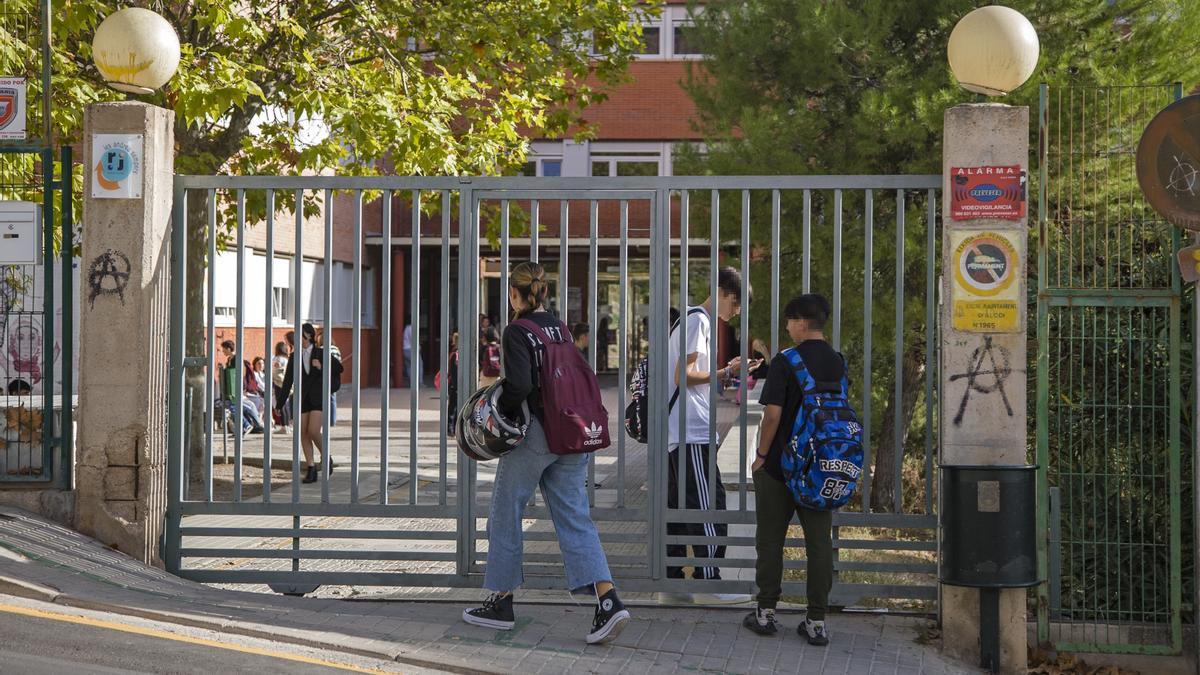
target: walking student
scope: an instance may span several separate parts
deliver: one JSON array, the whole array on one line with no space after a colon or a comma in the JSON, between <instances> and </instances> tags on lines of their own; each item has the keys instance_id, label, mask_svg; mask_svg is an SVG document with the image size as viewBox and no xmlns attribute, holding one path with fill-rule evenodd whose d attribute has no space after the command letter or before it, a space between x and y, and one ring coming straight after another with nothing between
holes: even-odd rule
<instances>
[{"instance_id":1,"label":"walking student","mask_svg":"<svg viewBox=\"0 0 1200 675\"><path fill-rule=\"evenodd\" d=\"M717 345L712 323L713 316L727 322L740 314L743 280L738 270L727 266L718 272L718 297L710 297L700 306L690 307L670 336L668 366L673 385L669 413L669 448L667 499L669 509L722 510L726 508L725 490L714 458L710 458L709 431L710 355ZM692 576L696 579L720 579L720 568L714 563L725 556L725 544L691 545L693 557L713 559L714 564L694 566ZM669 523L667 527L668 535L713 538L727 536L729 526L724 523ZM663 594L658 598L665 602L704 600L715 603L739 603L749 599L746 595L717 593L701 598ZM723 385L729 383L742 364L739 355L718 370L717 377ZM679 372L680 328L686 330L686 382L681 381ZM681 451L685 468L685 505L678 505ZM687 557L688 545L668 544L667 557ZM668 578L684 579L684 569L678 566L667 566ZM686 422L685 438L680 439L680 408L685 408ZM715 493L710 493L710 474L715 477ZM751 370L758 366L758 362L749 362Z\"/></svg>"},{"instance_id":2,"label":"walking student","mask_svg":"<svg viewBox=\"0 0 1200 675\"><path fill-rule=\"evenodd\" d=\"M295 360L298 355L301 359L301 389L300 394L301 414L298 424L306 467L303 483L315 483L318 479L318 471L314 459L313 445L323 456L327 449L323 426L322 413L324 407L322 362L323 358L323 349L316 345L316 331L312 323L303 323L302 328L302 346L289 357L280 394L286 396L292 394ZM335 377L340 377L341 365L336 359L330 358L330 365ZM330 465L331 473L335 466L331 460Z\"/></svg>"},{"instance_id":3,"label":"walking student","mask_svg":"<svg viewBox=\"0 0 1200 675\"><path fill-rule=\"evenodd\" d=\"M757 609L745 617L743 625L761 635L773 635L780 629L774 611L781 594L784 544L793 514L797 515L803 530L806 553L808 615L798 628L798 633L812 645L827 645L829 640L825 619L833 577L832 511L810 509L798 504L786 482L781 461L798 416L802 411L804 394L793 365L785 351L772 359L760 402L764 407L756 458L751 468L756 498L756 561ZM823 329L830 314L829 302L819 294L805 294L791 300L785 308L787 332L813 381L827 383L842 382L847 375L844 359L824 338Z\"/></svg>"},{"instance_id":4,"label":"walking student","mask_svg":"<svg viewBox=\"0 0 1200 675\"><path fill-rule=\"evenodd\" d=\"M590 516L586 486L588 454L561 447L556 450L574 454L555 454L549 445L548 434L559 427L549 425L548 410L543 400L541 367L550 349L543 340L550 336L569 341L566 326L545 308L548 286L543 266L526 261L516 266L510 275L509 300L516 317L505 329L503 340L504 377L495 407L507 419L529 419L524 437L516 447L499 457L488 522L488 556L483 587L492 592L480 607L464 610L462 619L469 624L508 631L515 625L514 592L523 584L523 514L535 488L539 487L551 514L562 555L568 587L573 593L585 589L594 593L597 604L591 630L585 637L587 644L605 643L615 639L631 616L617 595L595 525ZM520 319L527 319L542 330L532 333ZM546 402L553 401L558 389L548 394Z\"/></svg>"}]
</instances>

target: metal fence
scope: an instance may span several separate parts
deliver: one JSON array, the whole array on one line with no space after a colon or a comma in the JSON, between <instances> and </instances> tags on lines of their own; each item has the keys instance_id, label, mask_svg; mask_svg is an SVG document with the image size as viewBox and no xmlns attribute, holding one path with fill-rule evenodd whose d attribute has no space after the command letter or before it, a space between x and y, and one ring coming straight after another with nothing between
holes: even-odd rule
<instances>
[{"instance_id":1,"label":"metal fence","mask_svg":"<svg viewBox=\"0 0 1200 675\"><path fill-rule=\"evenodd\" d=\"M481 259L498 258L502 290L512 262L536 259L553 275L556 307L597 326L599 275L613 273L616 373L601 373L614 445L590 457L588 496L617 581L629 591L753 592L753 485L747 481L758 407L710 393L713 459L731 492L727 511L667 509L667 362L670 308L682 310L716 292L715 269L729 264L767 281L749 303L747 287L736 342L745 362L753 337L760 335L773 354L780 343L780 310L793 291L823 292L833 300L830 340L850 358L853 396L869 438L868 458L884 436L892 450L882 470L895 478L886 503L873 502L869 459L861 499L835 517L835 605L936 599L934 446L938 176L660 177L660 178L340 178L340 177L176 177L173 228L169 512L164 555L169 570L199 581L268 584L280 591L305 592L323 584L478 587L486 559L486 514L496 465L468 462L445 432L451 407L447 386L435 391L420 384L421 345L437 344L437 372L448 373L447 343L456 329L460 355L476 354L480 335ZM217 372L214 304L216 273L207 275L204 353L186 353L185 261L194 254L216 259L223 230L237 255L234 364L240 380L248 293L265 296L263 347L269 353L276 326L271 304L270 264L264 288L248 288L242 272L251 233L267 258L290 261L296 289L303 284L300 263L307 255L303 209L290 209L291 215L263 218L248 214L247 203L264 204L264 213L280 216L281 194L297 204L308 198L322 215L323 325L331 336L336 279L330 252L349 236L353 264L351 360L339 399L350 402L349 420L331 428L329 405L323 415L335 448L323 458L323 475L334 479L301 485L301 444L296 436L281 444L269 427L260 439L234 434L230 466L215 455L224 428L213 388ZM397 407L388 387L364 388L363 260L367 242L381 246L378 362L371 364L388 383L392 361L392 254L399 245L405 253L407 305L413 317L414 384ZM562 588L562 567L547 508L536 499L526 511L526 588ZM633 343L644 320L648 328L651 436L646 446L626 438L622 428ZM700 564L701 559L666 557L666 545L728 544L721 580L667 580L667 566ZM730 536L702 541L667 535L667 522L728 522ZM185 223L190 199L205 204L206 251L188 251ZM789 537L785 595L804 595L802 540ZM631 301L631 271L649 269L647 307ZM409 223L424 223L399 234L384 226L377 235L364 231L376 215L385 224L404 212ZM475 367L459 367L460 403L478 382ZM905 382L903 358L919 354L919 377ZM299 292L288 325L298 336L303 321ZM348 200L347 221L334 227L337 198ZM279 252L280 222L289 221L288 250ZM192 406L204 409L200 429L190 424ZM188 388L189 377L205 383L203 392ZM203 448L196 461L189 460L188 446ZM240 425L241 401L231 414Z\"/></svg>"},{"instance_id":2,"label":"metal fence","mask_svg":"<svg viewBox=\"0 0 1200 675\"><path fill-rule=\"evenodd\" d=\"M0 265L0 485L10 484L50 486L68 489L72 486L73 457L74 357L74 326L77 310L75 261L70 254L74 245L72 197L71 148L63 147L56 159L54 150L22 144L18 147L0 145L0 201L37 202L40 239L32 262ZM57 158L60 176L53 176Z\"/></svg>"},{"instance_id":3,"label":"metal fence","mask_svg":"<svg viewBox=\"0 0 1200 675\"><path fill-rule=\"evenodd\" d=\"M1043 573L1049 582L1038 589L1038 639L1075 652L1178 653L1181 649L1182 544L1181 451L1183 296L1174 256L1180 245L1180 232L1161 219L1145 202L1136 182L1135 157L1138 137L1156 112L1182 94L1180 86L1072 87L1052 90L1043 84L1040 103L1041 133L1038 260L1037 445L1043 525Z\"/></svg>"}]
</instances>

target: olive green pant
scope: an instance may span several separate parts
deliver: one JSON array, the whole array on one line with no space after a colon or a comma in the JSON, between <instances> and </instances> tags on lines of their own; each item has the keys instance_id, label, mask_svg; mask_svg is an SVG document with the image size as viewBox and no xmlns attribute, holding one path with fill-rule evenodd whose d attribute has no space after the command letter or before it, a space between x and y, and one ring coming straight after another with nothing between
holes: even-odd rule
<instances>
[{"instance_id":1,"label":"olive green pant","mask_svg":"<svg viewBox=\"0 0 1200 675\"><path fill-rule=\"evenodd\" d=\"M781 595L784 544L793 513L797 515L804 533L807 568L807 617L815 621L824 620L833 576L832 512L810 510L797 505L786 485L761 469L754 472L756 520L756 584L758 588L757 601L759 608L775 608Z\"/></svg>"}]
</instances>

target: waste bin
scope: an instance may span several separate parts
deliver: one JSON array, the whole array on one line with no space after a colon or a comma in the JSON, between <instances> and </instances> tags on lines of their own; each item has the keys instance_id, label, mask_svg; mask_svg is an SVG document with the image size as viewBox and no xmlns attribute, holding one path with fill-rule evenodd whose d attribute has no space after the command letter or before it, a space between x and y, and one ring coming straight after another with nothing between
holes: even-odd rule
<instances>
[{"instance_id":1,"label":"waste bin","mask_svg":"<svg viewBox=\"0 0 1200 675\"><path fill-rule=\"evenodd\" d=\"M942 584L980 588L980 665L994 673L999 671L999 597L1001 589L1030 587L1038 584L1036 524L1036 489L1037 467L1030 465L1007 466L941 465L940 547L939 576Z\"/></svg>"},{"instance_id":2,"label":"waste bin","mask_svg":"<svg viewBox=\"0 0 1200 675\"><path fill-rule=\"evenodd\" d=\"M944 584L983 588L1017 588L1038 585L1036 539L1036 466L983 466L941 465L941 544L940 579Z\"/></svg>"}]
</instances>

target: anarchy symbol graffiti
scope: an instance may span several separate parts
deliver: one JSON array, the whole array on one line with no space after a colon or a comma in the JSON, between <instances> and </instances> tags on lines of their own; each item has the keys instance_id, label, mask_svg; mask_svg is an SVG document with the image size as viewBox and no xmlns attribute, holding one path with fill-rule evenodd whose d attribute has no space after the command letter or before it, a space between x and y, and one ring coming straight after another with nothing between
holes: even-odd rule
<instances>
[{"instance_id":1,"label":"anarchy symbol graffiti","mask_svg":"<svg viewBox=\"0 0 1200 675\"><path fill-rule=\"evenodd\" d=\"M123 306L125 303L124 292L129 282L131 267L128 257L121 252L110 249L95 258L90 265L88 277L90 307L94 308L95 299L102 295L117 295Z\"/></svg>"},{"instance_id":2,"label":"anarchy symbol graffiti","mask_svg":"<svg viewBox=\"0 0 1200 675\"><path fill-rule=\"evenodd\" d=\"M972 352L967 372L950 376L949 380L953 382L963 379L968 381L953 422L955 426L961 426L972 392L985 395L999 392L1008 416L1012 417L1014 412L1004 387L1005 382L1012 372L1008 350L1001 346L994 345L991 336L985 336L983 343Z\"/></svg>"},{"instance_id":3,"label":"anarchy symbol graffiti","mask_svg":"<svg viewBox=\"0 0 1200 675\"><path fill-rule=\"evenodd\" d=\"M1173 193L1196 196L1197 178L1199 171L1190 163L1178 156L1173 156L1176 166L1172 169L1167 181L1166 188Z\"/></svg>"}]
</instances>

